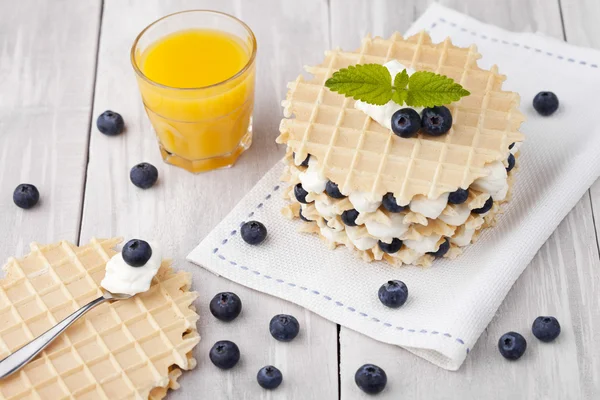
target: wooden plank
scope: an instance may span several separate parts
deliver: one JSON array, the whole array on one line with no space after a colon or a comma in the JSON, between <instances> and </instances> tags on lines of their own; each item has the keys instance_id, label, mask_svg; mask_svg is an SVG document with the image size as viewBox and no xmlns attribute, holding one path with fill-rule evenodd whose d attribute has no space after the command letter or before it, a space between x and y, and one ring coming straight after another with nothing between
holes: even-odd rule
<instances>
[{"instance_id":1,"label":"wooden plank","mask_svg":"<svg viewBox=\"0 0 600 400\"><path fill-rule=\"evenodd\" d=\"M41 2L33 0L12 1L2 0L0 6L0 123L0 224L4 233L0 248L0 260L27 252L29 243L35 241L45 243L65 239L77 241L88 146L88 130L95 70L96 51L100 12L100 0L84 1ZM22 210L13 205L12 194L16 186L23 182L35 184L40 191L41 201L34 209Z\"/></svg>"},{"instance_id":2,"label":"wooden plank","mask_svg":"<svg viewBox=\"0 0 600 400\"><path fill-rule=\"evenodd\" d=\"M354 385L354 373L359 366L368 362L380 365L388 374L388 389L377 398L391 399L402 398L468 399L503 398L558 399L596 398L600 393L599 365L600 345L593 341L600 329L598 296L594 293L600 282L600 264L590 202L587 194L555 232L507 296L498 313L473 350L462 368L457 372L445 371L399 348L378 342L345 328L340 329L340 349L341 399L369 398ZM401 2L389 1L368 3L374 7L360 1L331 0L332 44L355 49L364 33L369 32L379 35L388 35L394 30L403 31L428 6L425 1ZM540 31L558 38L563 38L558 2L523 1L513 6L507 2L457 1L444 1L443 3L485 21L511 30ZM497 340L505 331L516 330L528 334L533 319L541 314L557 315L563 327L563 334L555 344L531 343L526 356L518 362L508 364L497 352Z\"/></svg>"},{"instance_id":3,"label":"wooden plank","mask_svg":"<svg viewBox=\"0 0 600 400\"><path fill-rule=\"evenodd\" d=\"M275 144L281 112L280 102L285 96L286 82L295 78L303 64L316 61L329 46L326 1L280 2L275 0L218 2L210 1L106 0L98 69L94 116L109 108L122 113L127 125L127 132L119 137L105 137L92 128L90 158L81 236L83 243L94 236L152 237L162 244L164 255L174 258L176 267L193 272L193 288L201 293L196 305L200 314L199 330L202 340L195 353L199 365L195 371L184 375L180 380L182 387L169 398L242 399L272 398L256 384L256 373L263 365L272 364L283 370L284 383L274 394L277 398L296 399L335 399L338 393L337 334L336 325L287 302L245 288L215 276L184 260L189 251L215 226L257 181L284 153ZM256 33L259 45L258 73L253 148L231 169L196 175L162 163L153 133L142 106L128 56L130 46L138 32L158 17L175 11L194 8L214 8L234 14L248 23ZM208 312L208 303L213 294L230 289L241 296L244 306L242 314L235 322L227 324L218 321ZM243 355L240 364L230 371L220 371L209 362L208 351L214 342L222 339L234 340L239 346ZM296 315L302 327L302 334L291 343L279 343L269 336L268 325L271 316L281 312ZM145 191L135 188L128 180L129 167L141 161L149 161L158 167L160 176L157 186Z\"/></svg>"}]
</instances>

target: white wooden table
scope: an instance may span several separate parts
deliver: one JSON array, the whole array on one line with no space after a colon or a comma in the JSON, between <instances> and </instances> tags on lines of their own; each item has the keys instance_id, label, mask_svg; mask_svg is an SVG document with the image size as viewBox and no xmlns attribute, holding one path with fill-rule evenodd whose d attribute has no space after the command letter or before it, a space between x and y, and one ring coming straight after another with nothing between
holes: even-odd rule
<instances>
[{"instance_id":1,"label":"white wooden table","mask_svg":"<svg viewBox=\"0 0 600 400\"><path fill-rule=\"evenodd\" d=\"M228 282L184 261L187 254L284 153L275 143L287 81L294 79L304 65L319 62L325 49L337 46L354 49L365 34L389 35L395 30L402 32L426 9L431 0L168 0L62 0L58 1L0 0L0 224L4 233L0 242L0 259L26 253L29 241L52 242L64 239L83 244L93 236L155 236L179 267L194 272L194 288L200 292L198 306L202 339L196 353L198 368L181 379L182 388L168 397L174 399L367 399L354 385L354 371L365 362L377 363L387 371L390 383L378 399L587 399L600 398L600 263L595 209L600 206L600 182L593 186L547 242L509 294L459 372L447 372L399 348L380 343L328 321L297 306ZM254 144L234 168L196 176L163 164L140 100L129 60L129 49L138 31L154 20L171 12L196 8L218 9L235 15L250 24L259 42ZM486 22L517 31L539 31L575 44L600 48L600 2L596 0L449 0L441 2ZM558 316L564 331L555 346L531 346L524 358L515 363L503 362L496 350L497 339L504 331L525 329L539 313ZM238 292L244 303L244 312L234 324L219 323L208 311L209 298L223 289ZM234 370L222 372L208 361L208 349L219 339L232 339L242 348L243 360ZM297 316L304 331L293 343L284 344L269 340L268 319L280 311ZM159 167L160 179L158 186L143 192L128 182L129 167L144 160ZM119 137L104 137L95 128L95 117L108 108L123 114L128 131ZM41 192L41 205L24 212L12 204L12 190L21 182L35 183ZM266 392L255 383L257 368L270 363L282 369L285 383L276 391ZM193 380L202 388L200 392L185 390Z\"/></svg>"}]
</instances>

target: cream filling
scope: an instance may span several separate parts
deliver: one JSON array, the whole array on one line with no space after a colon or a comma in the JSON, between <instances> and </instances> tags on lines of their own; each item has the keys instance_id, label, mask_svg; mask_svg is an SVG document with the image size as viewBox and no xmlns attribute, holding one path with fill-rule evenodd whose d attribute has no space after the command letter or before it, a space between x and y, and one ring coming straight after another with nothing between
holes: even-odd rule
<instances>
[{"instance_id":1,"label":"cream filling","mask_svg":"<svg viewBox=\"0 0 600 400\"><path fill-rule=\"evenodd\" d=\"M327 219L334 218L337 214L335 209L335 205L333 203L329 203L329 204L323 201L317 200L315 200L314 204L316 209L321 216Z\"/></svg>"},{"instance_id":2,"label":"cream filling","mask_svg":"<svg viewBox=\"0 0 600 400\"><path fill-rule=\"evenodd\" d=\"M438 243L442 236L434 234L430 236L424 236L419 240L404 240L403 243L409 248L419 253L423 254L431 252L435 252L439 249Z\"/></svg>"},{"instance_id":3,"label":"cream filling","mask_svg":"<svg viewBox=\"0 0 600 400\"><path fill-rule=\"evenodd\" d=\"M455 235L450 239L451 243L455 244L458 246L463 247L469 245L476 230L473 228L460 227Z\"/></svg>"},{"instance_id":4,"label":"cream filling","mask_svg":"<svg viewBox=\"0 0 600 400\"><path fill-rule=\"evenodd\" d=\"M309 160L309 165L305 172L302 172L298 175L303 188L308 192L321 193L325 190L326 185L328 181L319 170L318 166L318 162L313 156Z\"/></svg>"},{"instance_id":5,"label":"cream filling","mask_svg":"<svg viewBox=\"0 0 600 400\"><path fill-rule=\"evenodd\" d=\"M345 227L347 236L357 249L364 251L371 249L376 246L378 241L374 238L369 236L360 236L360 229L357 227Z\"/></svg>"},{"instance_id":6,"label":"cream filling","mask_svg":"<svg viewBox=\"0 0 600 400\"><path fill-rule=\"evenodd\" d=\"M391 225L387 225L373 220L367 220L364 224L370 235L379 239L389 244L394 238L399 238L407 232L410 225L403 223L404 215L395 213L391 213L389 217L391 221Z\"/></svg>"},{"instance_id":7,"label":"cream filling","mask_svg":"<svg viewBox=\"0 0 600 400\"><path fill-rule=\"evenodd\" d=\"M320 226L320 233L327 239L332 242L339 243L344 243L347 236L344 231L336 231L333 229L326 226L322 226L321 228Z\"/></svg>"},{"instance_id":8,"label":"cream filling","mask_svg":"<svg viewBox=\"0 0 600 400\"><path fill-rule=\"evenodd\" d=\"M471 184L471 188L482 192L489 193L494 200L501 201L505 199L508 191L508 185L506 168L502 161L496 161L487 165L485 169L489 171L488 175L477 179Z\"/></svg>"},{"instance_id":9,"label":"cream filling","mask_svg":"<svg viewBox=\"0 0 600 400\"><path fill-rule=\"evenodd\" d=\"M446 207L448 199L449 194L445 193L436 199L430 199L425 196L421 195L416 196L410 201L409 207L412 211L420 214L428 218L437 219Z\"/></svg>"},{"instance_id":10,"label":"cream filling","mask_svg":"<svg viewBox=\"0 0 600 400\"><path fill-rule=\"evenodd\" d=\"M449 225L455 226L459 226L465 223L470 215L471 211L466 202L458 205L449 205L437 218Z\"/></svg>"},{"instance_id":11,"label":"cream filling","mask_svg":"<svg viewBox=\"0 0 600 400\"><path fill-rule=\"evenodd\" d=\"M363 213L374 212L378 209L382 202L382 198L374 195L370 193L362 192L352 192L348 197L353 206L359 213Z\"/></svg>"},{"instance_id":12,"label":"cream filling","mask_svg":"<svg viewBox=\"0 0 600 400\"><path fill-rule=\"evenodd\" d=\"M510 149L509 150L511 154L515 155L519 150L522 144L522 142L515 142L514 146Z\"/></svg>"}]
</instances>

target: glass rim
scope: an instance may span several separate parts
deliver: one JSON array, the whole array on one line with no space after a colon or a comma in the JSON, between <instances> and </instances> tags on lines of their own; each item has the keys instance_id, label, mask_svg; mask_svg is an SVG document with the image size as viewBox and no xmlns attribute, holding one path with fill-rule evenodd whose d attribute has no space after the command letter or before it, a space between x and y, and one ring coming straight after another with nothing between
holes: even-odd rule
<instances>
[{"instance_id":1,"label":"glass rim","mask_svg":"<svg viewBox=\"0 0 600 400\"><path fill-rule=\"evenodd\" d=\"M187 91L195 91L213 88L223 85L243 75L254 63L257 51L257 43L255 35L249 26L241 20L236 17L226 13L214 10L200 9L186 10L173 13L164 16L156 20L144 28L136 37L130 51L130 60L136 74L141 78L152 85L165 89ZM135 51L141 38L151 27L168 18L178 15L189 13L202 13L219 15L230 19L240 24L248 33L251 39L252 45L252 52L246 64L236 73L230 77L222 81L206 86L184 88L165 85L157 82L146 76L141 70L135 58Z\"/></svg>"}]
</instances>

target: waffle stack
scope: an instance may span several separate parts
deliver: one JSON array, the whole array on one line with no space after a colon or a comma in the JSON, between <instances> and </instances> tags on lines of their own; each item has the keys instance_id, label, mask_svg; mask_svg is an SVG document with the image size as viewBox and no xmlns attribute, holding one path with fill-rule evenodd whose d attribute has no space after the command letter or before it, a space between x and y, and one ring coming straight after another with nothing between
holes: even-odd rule
<instances>
[{"instance_id":1,"label":"waffle stack","mask_svg":"<svg viewBox=\"0 0 600 400\"><path fill-rule=\"evenodd\" d=\"M189 291L191 275L183 272L174 273L169 262L164 261L149 291L129 299L100 305L72 326L34 360L17 373L0 381L0 399L163 399L169 389L178 389L177 380L183 370L194 369L196 362L190 353L200 340L196 327L197 315L192 304L198 294ZM100 240L93 240L81 248L66 242L43 246L32 244L31 253L21 259L10 259L5 267L6 278L0 281L0 360L48 329L80 307L101 295L99 284L104 275L106 262L116 253L113 249L121 239Z\"/></svg>"},{"instance_id":2,"label":"waffle stack","mask_svg":"<svg viewBox=\"0 0 600 400\"><path fill-rule=\"evenodd\" d=\"M283 104L285 117L282 121L277 142L287 144L286 167L282 180L290 183L286 196L291 202L283 211L288 217L301 217L306 223L301 230L317 233L333 247L343 245L355 250L366 260L385 260L395 264L430 265L441 246L451 246L443 257L456 257L462 247L474 241L481 230L494 224L501 204L509 199L515 168L507 174L509 154L516 156L524 137L518 130L525 117L518 109L520 99L517 93L501 90L505 77L499 74L496 65L489 70L478 68L477 61L481 56L474 45L464 49L454 46L449 39L434 45L427 33L423 32L407 39L396 33L388 39L366 37L357 51L349 52L338 50L327 52L323 64L305 69L313 76L308 80L301 76L288 85L289 91ZM351 65L372 63L383 64L394 59L409 68L434 72L452 78L472 94L447 106L453 115L453 127L446 135L435 137L420 134L413 138L401 138L354 107L355 100L333 92L323 85L336 71ZM447 204L448 195L459 189L468 189L468 200L461 204ZM389 194L393 195L398 205L405 206L405 210L392 212L381 206L382 198ZM326 181L336 184L344 198L333 198L322 190ZM401 249L391 254L381 250L380 242L391 244L394 239L402 241ZM341 216L347 210L358 210L355 226L345 224ZM296 195L299 185L306 197Z\"/></svg>"}]
</instances>

